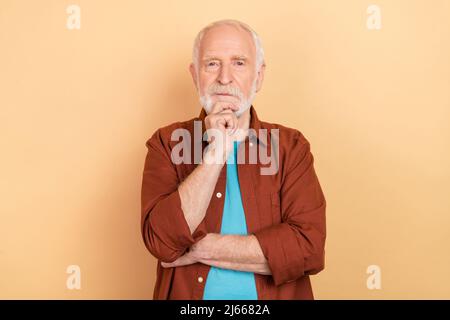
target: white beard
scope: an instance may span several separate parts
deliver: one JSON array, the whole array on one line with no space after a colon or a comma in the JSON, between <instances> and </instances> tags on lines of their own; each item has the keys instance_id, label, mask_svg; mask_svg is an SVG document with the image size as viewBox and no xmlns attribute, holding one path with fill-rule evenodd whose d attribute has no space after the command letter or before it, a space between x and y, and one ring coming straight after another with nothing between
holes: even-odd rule
<instances>
[{"instance_id":1,"label":"white beard","mask_svg":"<svg viewBox=\"0 0 450 320\"><path fill-rule=\"evenodd\" d=\"M250 108L256 96L257 77L256 76L253 82L252 87L250 91L250 95L247 99L241 100L239 104L238 103L239 110L235 111L235 115L239 118L242 114ZM200 103L208 115L212 109L213 105L213 102L211 96L212 95L206 94L202 96L199 94L200 98L199 99Z\"/></svg>"}]
</instances>

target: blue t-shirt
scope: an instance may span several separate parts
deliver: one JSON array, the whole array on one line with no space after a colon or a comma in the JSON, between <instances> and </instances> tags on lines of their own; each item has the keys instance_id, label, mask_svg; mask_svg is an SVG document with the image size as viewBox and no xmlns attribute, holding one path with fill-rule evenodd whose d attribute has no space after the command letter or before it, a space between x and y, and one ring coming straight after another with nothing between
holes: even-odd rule
<instances>
[{"instance_id":1,"label":"blue t-shirt","mask_svg":"<svg viewBox=\"0 0 450 320\"><path fill-rule=\"evenodd\" d=\"M203 298L205 300L226 300L230 299L237 300L257 300L257 291L253 272L247 272L211 267L206 280ZM244 210L243 208L237 169L237 151L239 143L234 141L234 149L227 159L226 193L224 203L223 214L221 228L221 234L228 234L247 235L247 228Z\"/></svg>"}]
</instances>

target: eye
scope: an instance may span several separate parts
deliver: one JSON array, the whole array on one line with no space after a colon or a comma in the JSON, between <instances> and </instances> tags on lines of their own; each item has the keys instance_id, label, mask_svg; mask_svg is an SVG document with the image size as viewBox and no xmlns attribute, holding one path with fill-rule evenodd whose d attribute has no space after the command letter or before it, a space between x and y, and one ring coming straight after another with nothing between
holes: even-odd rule
<instances>
[{"instance_id":1,"label":"eye","mask_svg":"<svg viewBox=\"0 0 450 320\"><path fill-rule=\"evenodd\" d=\"M238 66L244 66L245 64L246 63L242 60L237 60L236 63Z\"/></svg>"},{"instance_id":2,"label":"eye","mask_svg":"<svg viewBox=\"0 0 450 320\"><path fill-rule=\"evenodd\" d=\"M213 67L218 65L219 64L215 61L210 61L208 62L207 63L207 67Z\"/></svg>"}]
</instances>

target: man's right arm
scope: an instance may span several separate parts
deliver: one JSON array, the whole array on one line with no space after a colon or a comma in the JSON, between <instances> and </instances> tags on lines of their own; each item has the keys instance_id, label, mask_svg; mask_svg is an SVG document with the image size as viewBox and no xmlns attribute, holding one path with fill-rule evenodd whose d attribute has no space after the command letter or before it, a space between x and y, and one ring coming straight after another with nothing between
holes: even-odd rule
<instances>
[{"instance_id":1,"label":"man's right arm","mask_svg":"<svg viewBox=\"0 0 450 320\"><path fill-rule=\"evenodd\" d=\"M180 183L175 167L172 162L169 149L165 144L161 129L155 132L147 142L148 151L144 167L141 198L141 229L145 244L148 249L155 257L164 262L172 262L182 255L188 248L206 235L206 229L203 220L210 202L214 189L228 153L230 149L228 144L223 148L216 149L216 143L211 143L208 147L202 161L184 181ZM235 129L237 122L235 115L223 104L216 104L211 113L205 120L206 128L218 129L224 133L230 128ZM223 161L215 161L220 158Z\"/></svg>"},{"instance_id":2,"label":"man's right arm","mask_svg":"<svg viewBox=\"0 0 450 320\"><path fill-rule=\"evenodd\" d=\"M181 200L181 204L185 219L192 235L203 219L205 215L223 165L212 161L203 161L179 186L178 190ZM214 150L211 147L205 154L205 158L213 157Z\"/></svg>"},{"instance_id":3,"label":"man's right arm","mask_svg":"<svg viewBox=\"0 0 450 320\"><path fill-rule=\"evenodd\" d=\"M181 184L168 150L164 145L160 128L146 143L148 150L144 166L141 196L141 229L146 248L157 258L165 262L172 262L180 256L192 245L206 235L206 231L201 223L206 213L214 189L223 164L201 162ZM209 156L215 151L211 148L205 153L205 157Z\"/></svg>"}]
</instances>

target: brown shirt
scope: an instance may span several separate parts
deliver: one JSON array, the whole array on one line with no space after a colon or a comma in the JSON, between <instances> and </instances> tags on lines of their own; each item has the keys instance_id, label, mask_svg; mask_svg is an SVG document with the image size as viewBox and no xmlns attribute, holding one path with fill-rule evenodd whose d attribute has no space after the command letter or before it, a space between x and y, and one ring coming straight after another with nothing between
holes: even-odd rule
<instances>
[{"instance_id":1,"label":"brown shirt","mask_svg":"<svg viewBox=\"0 0 450 320\"><path fill-rule=\"evenodd\" d=\"M238 155L250 155L252 148L262 148L260 151L270 156L278 146L278 169L275 174L261 174L261 168L268 168L271 164L261 160L258 155L256 163L248 160L241 164L238 159L238 175L248 233L255 235L259 242L272 274L268 275L255 274L258 299L313 299L309 275L315 274L324 269L324 248L326 235L325 214L326 202L313 166L313 158L308 141L299 131L279 125L260 121L253 106L251 110L250 128L255 130L256 134L250 133L239 146ZM193 155L191 163L174 164L171 157L172 150L181 140L172 141L171 134L176 129L186 129L194 140L194 120L202 121L202 134L205 130L204 119L207 115L203 109L198 117L187 121L175 123L157 130L146 143L148 150L143 171L141 224L144 242L151 254L161 261L172 262L185 253L189 247L209 233L220 233L226 182L226 164L222 169L205 216L192 235L182 212L178 186L197 166ZM200 263L173 268L163 268L158 260L156 281L153 299L202 299L205 284L210 266ZM202 151L208 144L204 140L200 143ZM260 134L260 129L267 129L267 134ZM272 139L276 137L274 129L278 129L278 140ZM195 143L193 139L191 145L193 151Z\"/></svg>"}]
</instances>

